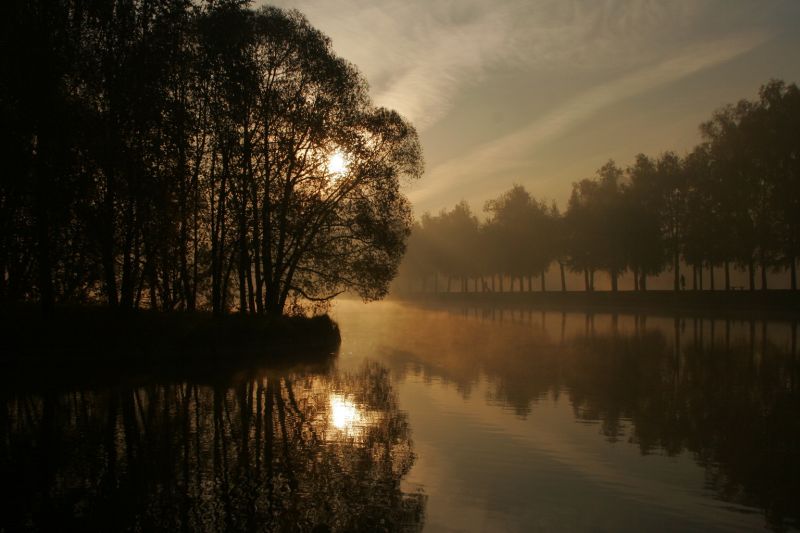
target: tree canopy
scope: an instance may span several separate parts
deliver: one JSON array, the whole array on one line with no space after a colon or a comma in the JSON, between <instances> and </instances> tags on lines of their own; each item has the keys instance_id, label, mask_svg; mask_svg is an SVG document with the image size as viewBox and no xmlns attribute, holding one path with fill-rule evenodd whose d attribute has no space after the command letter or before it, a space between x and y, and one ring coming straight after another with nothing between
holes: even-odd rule
<instances>
[{"instance_id":1,"label":"tree canopy","mask_svg":"<svg viewBox=\"0 0 800 533\"><path fill-rule=\"evenodd\" d=\"M59 302L107 302L110 306L173 309L283 313L323 302L348 289L367 299L382 298L396 272L412 222L410 205L400 190L401 181L422 176L422 153L414 128L394 111L372 106L365 81L353 65L335 55L329 41L298 12L266 7L254 11L239 1L131 0L96 2L27 0L14 3L3 23L4 45L0 60L0 109L5 170L0 188L2 211L0 246L0 300L35 300L47 307Z\"/></svg>"}]
</instances>

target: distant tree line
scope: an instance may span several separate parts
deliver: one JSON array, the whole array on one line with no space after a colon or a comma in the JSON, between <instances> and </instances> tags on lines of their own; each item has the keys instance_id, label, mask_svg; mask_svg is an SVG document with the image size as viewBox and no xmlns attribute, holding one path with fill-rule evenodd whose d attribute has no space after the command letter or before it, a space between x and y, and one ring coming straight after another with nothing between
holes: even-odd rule
<instances>
[{"instance_id":1,"label":"distant tree line","mask_svg":"<svg viewBox=\"0 0 800 533\"><path fill-rule=\"evenodd\" d=\"M105 303L112 307L257 312L277 314L351 290L370 300L382 296L395 275L412 221L409 203L399 191L401 177L416 178L422 173L421 151L414 128L394 112L371 105L366 83L354 66L333 55L330 41L297 12L268 7L254 11L238 0L11 0L0 22L0 160L0 302L37 301L47 310L57 303Z\"/></svg>"},{"instance_id":2,"label":"distant tree line","mask_svg":"<svg viewBox=\"0 0 800 533\"><path fill-rule=\"evenodd\" d=\"M436 215L424 214L414 227L403 269L405 279L425 291L452 290L451 279L460 281L460 291L505 291L504 280L510 280L510 290L532 290L534 277L538 277L541 291L547 290L545 273L552 264L558 265L561 290L567 290L565 270L582 274L585 291L594 291L594 272L608 272L612 292L618 290L618 278L624 273L631 272L635 290L647 290L648 278L672 270L674 290L683 290L687 277L694 289L703 289L703 271L708 269L709 288L731 290L731 269L747 271L749 289L768 289L768 271L788 271L791 290L797 290L797 264L800 253L800 92L796 85L774 80L761 87L758 101L745 100L720 108L700 127L703 141L683 158L670 151L655 157L639 154L626 170L610 161L597 171L597 177L574 183L566 212L535 198L519 184L485 205L486 221L480 222L464 201ZM724 280L715 280L715 268L722 267ZM448 286L439 286L441 276Z\"/></svg>"}]
</instances>

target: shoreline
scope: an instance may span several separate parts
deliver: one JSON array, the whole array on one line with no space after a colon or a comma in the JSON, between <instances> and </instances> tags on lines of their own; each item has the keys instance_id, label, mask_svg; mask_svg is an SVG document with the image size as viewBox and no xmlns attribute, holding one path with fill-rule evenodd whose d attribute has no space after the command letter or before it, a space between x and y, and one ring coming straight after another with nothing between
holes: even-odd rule
<instances>
[{"instance_id":1,"label":"shoreline","mask_svg":"<svg viewBox=\"0 0 800 533\"><path fill-rule=\"evenodd\" d=\"M399 301L432 305L448 305L455 304L482 307L531 307L545 310L564 311L644 313L678 315L715 315L734 318L783 318L793 320L800 319L800 291L783 290L755 291L691 291L651 290L647 291L598 291L588 292L580 291L516 292L492 293L486 292L416 293L394 294L391 298Z\"/></svg>"},{"instance_id":2,"label":"shoreline","mask_svg":"<svg viewBox=\"0 0 800 533\"><path fill-rule=\"evenodd\" d=\"M52 315L44 316L32 305L0 308L0 373L5 387L13 387L15 381L40 381L43 386L67 386L76 382L116 382L166 378L177 379L226 380L243 371L254 371L265 366L287 369L297 365L327 366L337 353L341 340L338 325L327 315L310 318L300 317L271 317L256 315L228 315L216 317L204 312L165 312L142 310L123 313L104 307L68 307L55 309Z\"/></svg>"}]
</instances>

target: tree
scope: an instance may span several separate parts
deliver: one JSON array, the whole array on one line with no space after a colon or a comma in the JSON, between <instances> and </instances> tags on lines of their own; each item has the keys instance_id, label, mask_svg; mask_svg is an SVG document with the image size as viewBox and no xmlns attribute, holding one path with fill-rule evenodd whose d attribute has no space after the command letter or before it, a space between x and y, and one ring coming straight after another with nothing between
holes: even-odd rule
<instances>
[{"instance_id":1,"label":"tree","mask_svg":"<svg viewBox=\"0 0 800 533\"><path fill-rule=\"evenodd\" d=\"M660 201L658 187L656 181L656 162L651 158L643 154L638 154L633 165L627 169L628 184L623 194L624 216L627 221L624 226L625 247L628 255L628 264L634 275L634 286L636 290L647 291L647 276L660 274L663 270L666 262L659 212Z\"/></svg>"},{"instance_id":2,"label":"tree","mask_svg":"<svg viewBox=\"0 0 800 533\"><path fill-rule=\"evenodd\" d=\"M657 209L666 256L671 257L673 276L673 287L675 291L681 290L681 273L680 269L683 243L684 239L687 208L687 189L686 176L683 170L681 159L673 152L665 152L656 160L655 175L655 188L657 192Z\"/></svg>"},{"instance_id":3,"label":"tree","mask_svg":"<svg viewBox=\"0 0 800 533\"><path fill-rule=\"evenodd\" d=\"M685 232L682 251L685 262L693 268L693 287L699 282L699 288L703 290L703 268L708 265L710 277L710 289L714 290L714 267L724 262L725 247L726 243L724 221L725 215L717 189L708 148L706 145L698 145L684 160L683 167L686 174L687 186ZM729 284L729 274L726 278L726 288Z\"/></svg>"},{"instance_id":4,"label":"tree","mask_svg":"<svg viewBox=\"0 0 800 533\"><path fill-rule=\"evenodd\" d=\"M544 287L544 273L553 257L552 245L550 241L550 216L548 208L544 202L538 201L521 185L514 185L511 189L497 198L487 202L484 209L490 216L486 224L486 233L491 242L492 248L489 253L493 260L496 272L508 275L519 280L519 286L521 292L523 276L542 275L542 287Z\"/></svg>"},{"instance_id":5,"label":"tree","mask_svg":"<svg viewBox=\"0 0 800 533\"><path fill-rule=\"evenodd\" d=\"M245 164L257 182L251 211L260 215L251 219L252 242L260 242L261 270L265 290L264 307L269 313L282 313L290 301L324 302L345 290L353 290L366 299L382 298L395 274L411 224L410 206L399 190L400 177L418 178L422 172L421 151L414 128L394 112L371 106L365 82L354 67L333 54L329 40L311 26L299 13L267 7L249 17L254 31L253 53L258 71L259 96L252 119L258 132ZM329 163L334 157L341 163L336 168Z\"/></svg>"},{"instance_id":6,"label":"tree","mask_svg":"<svg viewBox=\"0 0 800 533\"><path fill-rule=\"evenodd\" d=\"M612 291L618 291L618 276L626 270L628 261L626 257L625 236L627 222L623 202L623 186L622 182L623 172L611 159L597 171L598 179L592 180L586 179L574 184L566 216L571 235L570 242L571 265L574 270L584 270L586 290L594 290L593 273L596 269L608 270L610 278Z\"/></svg>"},{"instance_id":7,"label":"tree","mask_svg":"<svg viewBox=\"0 0 800 533\"><path fill-rule=\"evenodd\" d=\"M758 142L765 152L764 157L768 167L767 172L773 184L770 212L774 218L776 262L789 269L791 290L797 290L797 261L800 255L800 91L795 84L788 84L778 80L773 80L761 87L759 105L763 113L763 126Z\"/></svg>"},{"instance_id":8,"label":"tree","mask_svg":"<svg viewBox=\"0 0 800 533\"><path fill-rule=\"evenodd\" d=\"M208 307L218 314L230 310L237 291L239 311L279 313L325 302L346 289L368 299L381 298L395 273L411 226L410 206L400 191L400 179L416 179L423 173L421 151L415 130L395 112L371 105L365 81L352 65L334 55L329 40L297 12L270 8L252 11L242 1L130 0L95 2L29 0L14 3L3 23L4 46L0 58L0 110L3 150L9 171L0 184L0 271L0 299L37 300L47 309L58 301L103 299L109 306L130 309L147 305L166 309Z\"/></svg>"}]
</instances>

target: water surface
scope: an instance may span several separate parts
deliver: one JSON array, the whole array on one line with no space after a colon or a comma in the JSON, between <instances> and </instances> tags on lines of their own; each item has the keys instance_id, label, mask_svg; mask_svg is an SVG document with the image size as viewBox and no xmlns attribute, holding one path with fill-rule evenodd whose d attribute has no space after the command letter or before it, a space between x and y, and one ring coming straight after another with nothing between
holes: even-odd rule
<instances>
[{"instance_id":1,"label":"water surface","mask_svg":"<svg viewBox=\"0 0 800 533\"><path fill-rule=\"evenodd\" d=\"M401 487L426 494L425 524L429 530L529 531L534 530L688 530L797 529L800 512L800 403L796 323L729 320L685 317L544 312L532 309L453 308L427 309L396 303L363 306L347 303L336 311L344 334L339 366L357 366L363 359L378 360L390 370L401 409L407 412L417 459Z\"/></svg>"},{"instance_id":2,"label":"water surface","mask_svg":"<svg viewBox=\"0 0 800 533\"><path fill-rule=\"evenodd\" d=\"M524 308L427 308L394 302L365 305L344 300L333 310L343 332L340 352L288 365L257 365L216 376L138 376L125 380L40 386L28 381L4 386L0 416L0 472L4 490L0 529L326 531L744 530L798 528L800 514L800 402L796 323L683 317L545 312Z\"/></svg>"}]
</instances>

